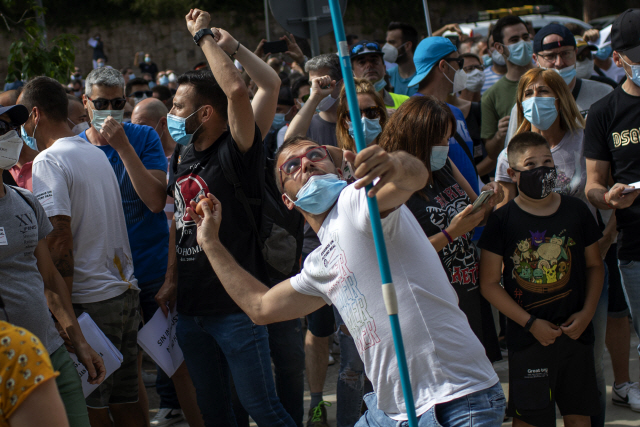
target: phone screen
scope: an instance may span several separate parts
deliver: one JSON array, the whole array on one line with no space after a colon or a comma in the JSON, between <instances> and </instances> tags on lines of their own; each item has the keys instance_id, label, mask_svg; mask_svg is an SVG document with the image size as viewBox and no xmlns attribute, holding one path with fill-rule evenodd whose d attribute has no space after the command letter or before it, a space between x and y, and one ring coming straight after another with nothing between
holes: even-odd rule
<instances>
[{"instance_id":1,"label":"phone screen","mask_svg":"<svg viewBox=\"0 0 640 427\"><path fill-rule=\"evenodd\" d=\"M269 42L265 42L263 46L263 50L265 54L268 53L277 53L286 52L287 50L287 46L286 41L282 40L281 41Z\"/></svg>"}]
</instances>

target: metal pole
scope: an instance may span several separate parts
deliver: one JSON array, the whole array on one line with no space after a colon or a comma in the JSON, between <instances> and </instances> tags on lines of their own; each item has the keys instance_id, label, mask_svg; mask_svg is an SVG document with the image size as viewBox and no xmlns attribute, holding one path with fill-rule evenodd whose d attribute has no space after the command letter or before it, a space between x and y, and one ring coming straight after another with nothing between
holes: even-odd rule
<instances>
[{"instance_id":1,"label":"metal pole","mask_svg":"<svg viewBox=\"0 0 640 427\"><path fill-rule=\"evenodd\" d=\"M265 23L266 39L268 42L271 41L270 34L269 10L268 5L268 0L264 0L264 5Z\"/></svg>"},{"instance_id":2,"label":"metal pole","mask_svg":"<svg viewBox=\"0 0 640 427\"><path fill-rule=\"evenodd\" d=\"M310 41L312 56L314 57L320 54L319 42L319 38L317 28L317 16L315 15L314 0L306 0L307 12L310 34Z\"/></svg>"},{"instance_id":3,"label":"metal pole","mask_svg":"<svg viewBox=\"0 0 640 427\"><path fill-rule=\"evenodd\" d=\"M432 35L432 31L431 27L429 11L428 7L427 0L423 0L423 4L426 22L428 36L431 37Z\"/></svg>"},{"instance_id":4,"label":"metal pole","mask_svg":"<svg viewBox=\"0 0 640 427\"><path fill-rule=\"evenodd\" d=\"M396 294L392 279L377 201L375 197L367 197L374 240L382 282L382 292L387 312L389 316L401 382L409 424L410 427L418 427L415 409L399 320ZM329 0L332 19L341 65L343 81L349 107L351 122L353 124L355 141L358 151L363 150L366 146L360 118L360 114L350 60L349 52L344 29L340 7L338 0ZM367 192L372 188L371 184L366 187Z\"/></svg>"}]
</instances>

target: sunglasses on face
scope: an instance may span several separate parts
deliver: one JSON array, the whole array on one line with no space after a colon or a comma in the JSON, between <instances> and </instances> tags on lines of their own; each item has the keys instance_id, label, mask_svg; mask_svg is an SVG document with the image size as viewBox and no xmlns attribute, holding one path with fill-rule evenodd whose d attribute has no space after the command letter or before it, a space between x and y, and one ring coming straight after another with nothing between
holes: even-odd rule
<instances>
[{"instance_id":1,"label":"sunglasses on face","mask_svg":"<svg viewBox=\"0 0 640 427\"><path fill-rule=\"evenodd\" d=\"M366 49L371 50L378 52L382 51L378 43L372 42L368 42L366 43L362 43L357 45L352 48L351 53L354 54L358 54Z\"/></svg>"},{"instance_id":2,"label":"sunglasses on face","mask_svg":"<svg viewBox=\"0 0 640 427\"><path fill-rule=\"evenodd\" d=\"M119 110L123 109L126 103L127 102L125 98L104 99L105 98L92 99L88 97L89 100L93 103L96 110L107 110L110 104L113 110Z\"/></svg>"},{"instance_id":3,"label":"sunglasses on face","mask_svg":"<svg viewBox=\"0 0 640 427\"><path fill-rule=\"evenodd\" d=\"M303 95L301 98L302 102L306 102L309 99L310 95L311 94L305 94L307 95Z\"/></svg>"},{"instance_id":4,"label":"sunglasses on face","mask_svg":"<svg viewBox=\"0 0 640 427\"><path fill-rule=\"evenodd\" d=\"M141 98L146 95L148 97L152 97L153 93L152 91L135 91L137 92L133 92L130 96L134 97L135 98Z\"/></svg>"},{"instance_id":5,"label":"sunglasses on face","mask_svg":"<svg viewBox=\"0 0 640 427\"><path fill-rule=\"evenodd\" d=\"M302 159L306 158L312 162L318 162L323 160L327 157L329 153L325 146L321 146L312 148L303 154L289 159L280 166L279 170L287 175L290 175L301 169ZM284 186L283 181L281 181L281 185Z\"/></svg>"},{"instance_id":6,"label":"sunglasses on face","mask_svg":"<svg viewBox=\"0 0 640 427\"><path fill-rule=\"evenodd\" d=\"M462 69L464 64L464 58L461 58L457 57L459 58L443 58L445 61L450 62L454 62L458 64L458 69Z\"/></svg>"},{"instance_id":7,"label":"sunglasses on face","mask_svg":"<svg viewBox=\"0 0 640 427\"><path fill-rule=\"evenodd\" d=\"M374 107L369 107L364 109L360 109L361 117L365 117L372 120L376 119L381 117L381 112L378 106ZM346 113L349 114L349 112Z\"/></svg>"},{"instance_id":8,"label":"sunglasses on face","mask_svg":"<svg viewBox=\"0 0 640 427\"><path fill-rule=\"evenodd\" d=\"M5 134L12 130L18 130L20 126L0 120L0 136Z\"/></svg>"},{"instance_id":9,"label":"sunglasses on face","mask_svg":"<svg viewBox=\"0 0 640 427\"><path fill-rule=\"evenodd\" d=\"M584 50L584 51L577 55L576 58L577 61L583 61L588 59L589 60L593 59L592 52L589 50Z\"/></svg>"},{"instance_id":10,"label":"sunglasses on face","mask_svg":"<svg viewBox=\"0 0 640 427\"><path fill-rule=\"evenodd\" d=\"M466 72L464 73L469 73L476 69L480 71L484 71L484 66L482 65L471 65L461 68Z\"/></svg>"}]
</instances>

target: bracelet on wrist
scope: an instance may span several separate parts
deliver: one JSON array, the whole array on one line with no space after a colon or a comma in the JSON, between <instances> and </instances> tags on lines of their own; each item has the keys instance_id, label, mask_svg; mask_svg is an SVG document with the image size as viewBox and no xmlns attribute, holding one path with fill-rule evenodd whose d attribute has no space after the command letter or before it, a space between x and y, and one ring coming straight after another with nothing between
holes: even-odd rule
<instances>
[{"instance_id":1,"label":"bracelet on wrist","mask_svg":"<svg viewBox=\"0 0 640 427\"><path fill-rule=\"evenodd\" d=\"M611 209L615 209L606 201L606 194L608 194L608 191L603 194L603 200L606 205Z\"/></svg>"},{"instance_id":2,"label":"bracelet on wrist","mask_svg":"<svg viewBox=\"0 0 640 427\"><path fill-rule=\"evenodd\" d=\"M230 60L235 60L235 57L239 50L240 46L240 42L238 40L238 43L236 49L234 53L229 55L229 57L232 59Z\"/></svg>"},{"instance_id":3,"label":"bracelet on wrist","mask_svg":"<svg viewBox=\"0 0 640 427\"><path fill-rule=\"evenodd\" d=\"M447 239L449 243L453 243L453 240L449 233L444 229L443 228L442 232L445 236Z\"/></svg>"},{"instance_id":4,"label":"bracelet on wrist","mask_svg":"<svg viewBox=\"0 0 640 427\"><path fill-rule=\"evenodd\" d=\"M532 315L531 315L529 319L526 324L525 323L524 330L527 332L529 332L534 322L537 318L536 316Z\"/></svg>"}]
</instances>

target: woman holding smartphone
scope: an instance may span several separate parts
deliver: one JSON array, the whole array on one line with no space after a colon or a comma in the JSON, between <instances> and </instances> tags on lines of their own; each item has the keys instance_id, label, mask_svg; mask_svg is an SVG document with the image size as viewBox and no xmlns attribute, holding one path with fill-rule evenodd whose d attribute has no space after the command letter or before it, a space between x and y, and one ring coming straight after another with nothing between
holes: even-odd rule
<instances>
[{"instance_id":1,"label":"woman holding smartphone","mask_svg":"<svg viewBox=\"0 0 640 427\"><path fill-rule=\"evenodd\" d=\"M455 118L447 105L431 96L414 97L402 104L388 122L377 142L388 152L403 150L422 160L430 171L430 178L425 188L413 195L406 204L413 213L439 255L444 268L459 298L459 306L468 318L471 328L484 346L490 361L500 360L501 356L490 307L479 291L478 273L479 253L471 239L474 228L484 223L494 207L504 197L498 183L493 182L484 186L482 190L495 192L475 213L472 204L478 197L457 168L448 158L448 141L457 128Z\"/></svg>"}]
</instances>

